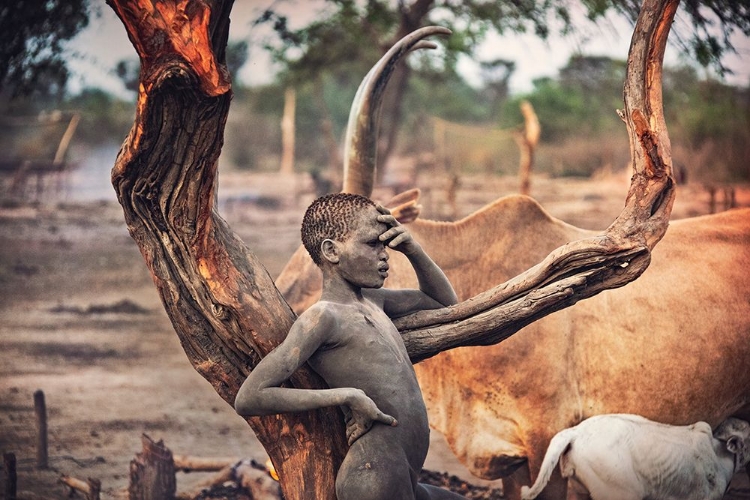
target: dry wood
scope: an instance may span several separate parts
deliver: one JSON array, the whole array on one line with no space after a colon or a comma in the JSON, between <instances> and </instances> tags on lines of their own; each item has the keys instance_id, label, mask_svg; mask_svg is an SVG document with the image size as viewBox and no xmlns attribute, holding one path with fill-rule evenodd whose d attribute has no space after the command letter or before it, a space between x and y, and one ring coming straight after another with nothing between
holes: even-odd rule
<instances>
[{"instance_id":1,"label":"dry wood","mask_svg":"<svg viewBox=\"0 0 750 500\"><path fill-rule=\"evenodd\" d=\"M534 155L541 133L541 127L533 107L529 101L523 100L520 105L521 112L524 118L524 130L514 133L513 137L519 148L519 194L530 195L530 177L533 167Z\"/></svg>"},{"instance_id":2,"label":"dry wood","mask_svg":"<svg viewBox=\"0 0 750 500\"><path fill-rule=\"evenodd\" d=\"M34 392L34 404L37 429L37 447L36 452L37 468L48 468L48 436L47 417L45 397L43 390L38 390Z\"/></svg>"},{"instance_id":3,"label":"dry wood","mask_svg":"<svg viewBox=\"0 0 750 500\"><path fill-rule=\"evenodd\" d=\"M217 165L231 96L230 84L224 64L231 0L156 2L149 0L108 0L125 26L141 60L140 90L135 121L112 170L112 180L130 232L142 252L163 303L191 363L230 405L247 372L284 338L295 317L260 262L231 231L215 210ZM411 356L416 362L451 347L497 342L539 318L606 289L621 286L638 277L648 265L651 249L665 233L674 195L669 141L661 107L661 62L677 0L646 0L635 29L629 55L623 116L629 133L634 174L623 212L604 235L561 247L541 264L508 283L454 308L406 318L399 323ZM346 450L341 414L336 408L307 413L247 419L278 470L286 499L310 498L333 499L335 474ZM353 143L357 161L374 161L375 129L379 99L361 99L365 115L353 114L366 130ZM326 387L311 370L301 369L288 381L292 387ZM426 32L395 49L395 61L410 50ZM383 95L382 77L387 71L368 78L376 94ZM369 185L371 179L348 179L347 184Z\"/></svg>"},{"instance_id":4,"label":"dry wood","mask_svg":"<svg viewBox=\"0 0 750 500\"><path fill-rule=\"evenodd\" d=\"M292 87L288 87L285 92L284 97L284 105L281 123L282 143L282 151L280 169L281 174L291 175L294 171L296 128L295 130L296 90Z\"/></svg>"},{"instance_id":5,"label":"dry wood","mask_svg":"<svg viewBox=\"0 0 750 500\"><path fill-rule=\"evenodd\" d=\"M16 458L14 453L3 453L3 464L5 479L5 492L4 492L6 500L16 500L17 486L17 481Z\"/></svg>"},{"instance_id":6,"label":"dry wood","mask_svg":"<svg viewBox=\"0 0 750 500\"><path fill-rule=\"evenodd\" d=\"M217 473L197 484L189 491L178 494L176 498L185 499L192 499L198 497L202 492L215 486L229 482L233 482L249 491L254 500L278 500L282 498L279 483L272 479L265 467L256 463L252 460L235 460L234 462L219 469Z\"/></svg>"},{"instance_id":7,"label":"dry wood","mask_svg":"<svg viewBox=\"0 0 750 500\"><path fill-rule=\"evenodd\" d=\"M173 455L173 460L175 469L184 472L217 471L237 463L241 460L236 457L200 457L181 455Z\"/></svg>"},{"instance_id":8,"label":"dry wood","mask_svg":"<svg viewBox=\"0 0 750 500\"><path fill-rule=\"evenodd\" d=\"M60 482L75 490L82 492L88 500L100 500L101 482L97 479L89 478L85 481L70 476L64 475L60 477Z\"/></svg>"},{"instance_id":9,"label":"dry wood","mask_svg":"<svg viewBox=\"0 0 750 500\"><path fill-rule=\"evenodd\" d=\"M142 438L143 450L130 462L130 480L128 490L129 500L160 500L174 498L176 489L175 469L171 451L164 445L163 441L154 442L149 436L143 433Z\"/></svg>"}]
</instances>

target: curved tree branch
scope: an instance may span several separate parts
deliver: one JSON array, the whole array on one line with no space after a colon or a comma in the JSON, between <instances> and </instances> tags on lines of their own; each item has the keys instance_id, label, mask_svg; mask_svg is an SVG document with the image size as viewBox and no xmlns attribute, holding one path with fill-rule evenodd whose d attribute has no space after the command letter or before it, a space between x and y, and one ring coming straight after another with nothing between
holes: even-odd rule
<instances>
[{"instance_id":1,"label":"curved tree branch","mask_svg":"<svg viewBox=\"0 0 750 500\"><path fill-rule=\"evenodd\" d=\"M450 308L438 311L424 311L395 321L402 335L413 362L421 361L449 348L497 343L538 319L605 290L623 286L637 278L650 264L650 251L666 232L675 195L671 164L671 149L663 114L661 89L662 63L670 26L679 2L675 0L646 0L636 24L630 47L624 91L625 110L622 115L626 124L630 140L633 174L624 209L603 235L566 244L553 252L541 263L517 277L491 290Z\"/></svg>"}]
</instances>

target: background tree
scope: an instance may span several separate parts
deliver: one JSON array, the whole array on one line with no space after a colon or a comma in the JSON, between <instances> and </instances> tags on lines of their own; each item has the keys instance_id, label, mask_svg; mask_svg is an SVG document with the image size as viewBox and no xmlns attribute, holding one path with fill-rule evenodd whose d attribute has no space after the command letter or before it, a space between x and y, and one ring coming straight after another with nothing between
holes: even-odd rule
<instances>
[{"instance_id":1,"label":"background tree","mask_svg":"<svg viewBox=\"0 0 750 500\"><path fill-rule=\"evenodd\" d=\"M22 0L15 2L4 2L0 9L0 91L13 97L35 93L47 97L62 97L69 74L64 55L65 42L71 39L88 25L91 11L88 0Z\"/></svg>"},{"instance_id":2,"label":"background tree","mask_svg":"<svg viewBox=\"0 0 750 500\"><path fill-rule=\"evenodd\" d=\"M436 24L450 28L454 34L446 41L438 41L444 45L440 60L423 54L419 60L447 71L454 70L459 54L470 56L491 31L500 34L531 31L544 40L554 28L564 35L573 29L571 5L545 0L535 2L420 0L393 2L385 0L372 0L365 2L328 0L325 7L312 23L300 29L290 30L288 19L273 8L264 12L256 22L271 24L276 34L276 39L266 41L265 46L284 69L285 77L300 82L319 80L322 72L340 75L359 65L354 74L363 74L393 43L420 26ZM721 56L728 51L734 51L729 38L734 29L750 36L750 4L746 1L703 2L691 0L683 4L683 11L693 31L686 33L676 33L674 38L703 65L712 65L722 74L726 69L721 63ZM387 95L382 118L383 136L378 154L381 163L385 163L395 148L403 123L403 101L408 88L407 83L414 73L414 67L403 65L397 69ZM641 4L636 0L583 1L588 19L595 23L612 11L625 16L635 23Z\"/></svg>"}]
</instances>

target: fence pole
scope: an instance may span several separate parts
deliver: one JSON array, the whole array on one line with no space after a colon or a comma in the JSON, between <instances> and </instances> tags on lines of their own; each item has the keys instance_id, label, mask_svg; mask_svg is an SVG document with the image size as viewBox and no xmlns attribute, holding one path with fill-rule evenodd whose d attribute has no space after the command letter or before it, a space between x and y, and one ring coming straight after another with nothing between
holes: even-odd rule
<instances>
[{"instance_id":1,"label":"fence pole","mask_svg":"<svg viewBox=\"0 0 750 500\"><path fill-rule=\"evenodd\" d=\"M47 416L44 392L41 389L34 392L34 403L37 426L37 468L44 469L48 467L48 447L47 424Z\"/></svg>"}]
</instances>

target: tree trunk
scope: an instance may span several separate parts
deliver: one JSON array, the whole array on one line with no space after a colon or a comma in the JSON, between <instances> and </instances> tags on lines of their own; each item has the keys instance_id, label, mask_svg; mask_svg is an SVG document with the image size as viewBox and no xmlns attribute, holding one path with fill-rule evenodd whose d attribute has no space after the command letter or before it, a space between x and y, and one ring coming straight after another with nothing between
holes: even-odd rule
<instances>
[{"instance_id":1,"label":"tree trunk","mask_svg":"<svg viewBox=\"0 0 750 500\"><path fill-rule=\"evenodd\" d=\"M215 187L218 161L231 95L230 86L223 59L226 44L231 2L164 2L112 0L110 4L123 22L140 57L142 68L135 123L119 154L111 176L129 230L144 256L164 305L190 362L230 405L251 367L283 339L295 318L263 266L231 230L215 210ZM279 472L285 499L333 498L335 474L346 449L343 421L337 408L300 415L284 415L247 419ZM310 370L300 370L289 383L298 387L325 387L322 381Z\"/></svg>"},{"instance_id":2,"label":"tree trunk","mask_svg":"<svg viewBox=\"0 0 750 500\"><path fill-rule=\"evenodd\" d=\"M155 442L145 434L142 437L142 451L130 462L130 478L128 490L129 500L171 500L175 498L176 488L175 468L171 451L166 447L162 441Z\"/></svg>"},{"instance_id":3,"label":"tree trunk","mask_svg":"<svg viewBox=\"0 0 750 500\"><path fill-rule=\"evenodd\" d=\"M224 64L231 0L193 0L187 1L107 0L122 21L142 62L135 123L122 147L112 171L112 180L131 235L138 245L188 359L227 403L232 404L241 383L261 358L282 341L295 318L264 267L220 217L215 208L217 167L231 96L230 81ZM400 324L411 356L416 362L451 347L497 342L535 320L603 290L622 285L636 278L648 264L651 249L665 232L673 198L668 140L661 110L661 60L676 1L646 0L631 46L623 115L630 133L635 175L623 213L604 236L563 246L536 268L478 297L448 309L403 318ZM335 476L346 450L343 419L337 408L318 411L247 419L278 471L284 496L288 499L334 499ZM301 388L320 388L326 385L311 369L303 368L293 375L288 385Z\"/></svg>"}]
</instances>

